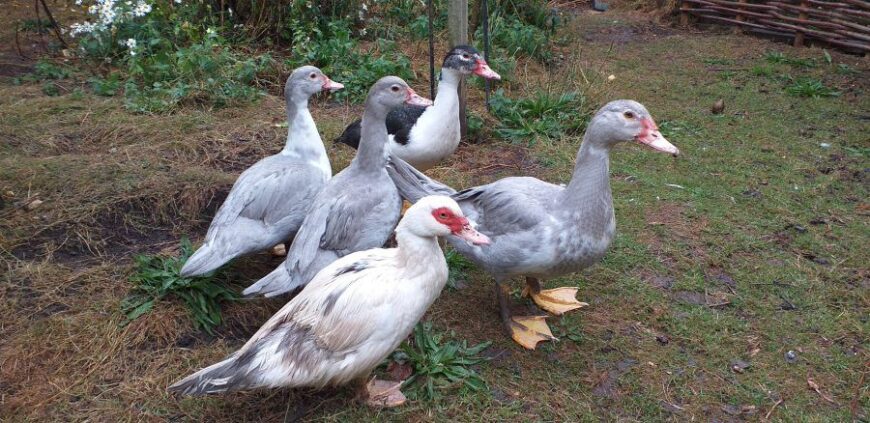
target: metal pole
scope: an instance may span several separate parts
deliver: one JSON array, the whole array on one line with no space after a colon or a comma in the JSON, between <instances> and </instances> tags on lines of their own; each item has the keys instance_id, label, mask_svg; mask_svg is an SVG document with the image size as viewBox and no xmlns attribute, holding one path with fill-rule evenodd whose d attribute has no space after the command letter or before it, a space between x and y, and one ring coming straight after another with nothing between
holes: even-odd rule
<instances>
[{"instance_id":1,"label":"metal pole","mask_svg":"<svg viewBox=\"0 0 870 423\"><path fill-rule=\"evenodd\" d=\"M433 0L427 0L428 22L429 61L430 81L430 99L434 99L436 94L435 89L436 85L435 80L434 47L434 26L433 22L434 18L433 4Z\"/></svg>"},{"instance_id":2,"label":"metal pole","mask_svg":"<svg viewBox=\"0 0 870 423\"><path fill-rule=\"evenodd\" d=\"M468 40L468 0L449 0L448 5L448 25L450 36L451 46L467 44ZM461 137L465 138L467 134L466 103L466 90L465 83L461 82L459 88L459 112Z\"/></svg>"},{"instance_id":3,"label":"metal pole","mask_svg":"<svg viewBox=\"0 0 870 423\"><path fill-rule=\"evenodd\" d=\"M489 39L488 14L488 4L487 0L482 0L481 4L482 12L483 39L484 47L484 59L489 63L489 54L490 50ZM490 79L484 79L485 89L485 104L487 111L490 111L490 106L489 102L490 98Z\"/></svg>"}]
</instances>

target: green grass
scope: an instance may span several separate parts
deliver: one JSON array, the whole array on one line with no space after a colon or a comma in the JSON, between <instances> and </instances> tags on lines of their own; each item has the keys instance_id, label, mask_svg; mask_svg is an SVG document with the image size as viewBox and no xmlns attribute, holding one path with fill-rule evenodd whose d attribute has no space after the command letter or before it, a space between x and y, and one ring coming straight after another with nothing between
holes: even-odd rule
<instances>
[{"instance_id":1,"label":"green grass","mask_svg":"<svg viewBox=\"0 0 870 423\"><path fill-rule=\"evenodd\" d=\"M207 111L182 107L174 116L131 115L123 110L123 98L92 95L45 97L34 84L0 84L0 147L0 231L0 258L8 270L0 275L0 294L7 309L0 326L4 413L12 421L65 419L103 421L190 419L200 421L282 421L289 405L307 405L306 419L324 421L761 421L866 421L870 402L865 374L869 300L864 246L870 238L867 171L870 167L865 110L870 110L866 62L831 50L830 65L815 49L799 49L749 36L681 33L652 37L634 29L646 22L613 13L580 16L563 33L576 35L579 45L554 72L576 65L594 82L611 73L618 77L601 87L572 76L551 91L554 80L536 61L518 58L515 82L504 91L520 115L518 129L548 120L561 125L580 120L607 99L632 98L645 104L667 138L683 152L677 159L628 143L616 147L609 160L618 234L602 262L580 273L546 281L546 287L579 286L578 299L591 305L548 321L559 342L542 344L533 352L518 347L501 330L490 277L482 269L464 268L451 258L451 269L465 280L465 289L444 291L424 318L433 325L422 341L408 344L419 356L420 378L406 389L418 395L398 410L369 410L344 393L276 390L199 398L171 398L164 389L176 379L235 351L286 300L227 302L221 306L222 323L209 338L192 331L181 301L164 299L129 325L118 307L135 285L127 280L133 255L158 253L187 233L201 235L215 208L239 171L263 156L279 151L286 135L281 97L265 96L261 105ZM582 132L568 130L554 139L536 134L538 142L508 144L493 139L492 130L506 125L484 111L479 88L471 87L468 95L482 135L428 174L459 189L526 174L556 183L568 182ZM362 109L332 107L316 99L310 107L324 139L334 138ZM251 283L281 263L265 254L235 261L224 274L235 283ZM818 81L841 94L836 97L791 96L784 75ZM583 108L563 107L528 118L563 93L576 90L586 98ZM486 385L476 391L446 375L447 368L456 376L472 369ZM493 358L477 364L463 364L460 352L489 341L491 346L472 355ZM336 173L353 157L349 149L331 148L329 154ZM515 297L513 307L517 314L536 313L528 299ZM552 91L548 100L520 107L516 102ZM722 115L710 114L710 105L721 97L727 106ZM835 404L808 388L809 376ZM409 55L420 46L397 42L397 49ZM33 211L24 206L36 197L45 202ZM740 373L731 369L737 359L749 365ZM425 75L425 60L414 70ZM427 395L430 374L434 396ZM520 279L509 285L518 293Z\"/></svg>"},{"instance_id":2,"label":"green grass","mask_svg":"<svg viewBox=\"0 0 870 423\"><path fill-rule=\"evenodd\" d=\"M180 245L180 255L168 257L139 255L134 258L136 268L129 281L133 284L133 291L122 301L121 310L125 315L128 323L149 312L166 297L171 296L181 300L185 304L196 327L212 335L214 328L222 323L221 302L238 300L237 293L216 280L213 272L199 277L184 277L180 275L181 268L194 251L188 238L183 238Z\"/></svg>"},{"instance_id":3,"label":"green grass","mask_svg":"<svg viewBox=\"0 0 870 423\"><path fill-rule=\"evenodd\" d=\"M840 95L840 92L828 87L821 81L817 79L809 77L801 77L792 80L785 88L785 91L789 94L795 96L816 98L829 97L836 97Z\"/></svg>"}]
</instances>

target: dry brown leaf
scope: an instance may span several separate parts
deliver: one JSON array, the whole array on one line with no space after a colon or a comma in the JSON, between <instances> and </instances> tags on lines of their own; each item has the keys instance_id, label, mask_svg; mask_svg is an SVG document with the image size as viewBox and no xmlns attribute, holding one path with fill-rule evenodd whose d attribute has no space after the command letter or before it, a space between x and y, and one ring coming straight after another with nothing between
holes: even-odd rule
<instances>
[{"instance_id":1,"label":"dry brown leaf","mask_svg":"<svg viewBox=\"0 0 870 423\"><path fill-rule=\"evenodd\" d=\"M811 376L807 376L807 382L808 386L812 389L824 400L832 404L837 405L837 402L830 397L821 392L821 390L819 386L814 380Z\"/></svg>"}]
</instances>

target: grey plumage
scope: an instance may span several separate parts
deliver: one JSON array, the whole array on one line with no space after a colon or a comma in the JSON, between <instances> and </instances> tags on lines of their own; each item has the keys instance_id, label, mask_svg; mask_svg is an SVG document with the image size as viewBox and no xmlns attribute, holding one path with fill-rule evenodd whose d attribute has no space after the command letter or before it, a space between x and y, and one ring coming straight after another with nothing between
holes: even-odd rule
<instances>
[{"instance_id":1,"label":"grey plumage","mask_svg":"<svg viewBox=\"0 0 870 423\"><path fill-rule=\"evenodd\" d=\"M288 121L288 135L285 147L280 153L262 159L241 174L212 221L202 246L190 257L181 270L182 276L195 276L214 270L236 257L261 251L290 239L299 228L309 204L331 176L331 170L325 150L307 106L308 98L323 89L325 76L316 67L304 66L294 71L288 79L285 89Z\"/></svg>"},{"instance_id":2,"label":"grey plumage","mask_svg":"<svg viewBox=\"0 0 870 423\"><path fill-rule=\"evenodd\" d=\"M572 179L566 188L529 177L510 177L485 185L457 192L451 188L428 177L400 159L392 156L387 169L404 199L413 202L426 195L438 194L447 195L455 199L467 217L477 223L480 232L490 237L492 244L484 248L472 246L454 237L446 238L456 250L486 270L498 280L520 275L536 278L549 278L581 270L602 258L614 237L615 223L609 179L609 151L619 142L637 139L640 133L654 123L643 106L629 99L609 103L596 114L589 126L578 154Z\"/></svg>"},{"instance_id":3,"label":"grey plumage","mask_svg":"<svg viewBox=\"0 0 870 423\"><path fill-rule=\"evenodd\" d=\"M286 261L271 273L243 291L244 295L264 295L269 297L285 293L304 285L324 267L340 257L356 251L383 246L401 216L401 197L385 169L387 141L385 121L387 113L405 102L406 93L413 93L404 81L395 77L384 77L370 89L362 122L362 140L357 154L349 167L337 174L315 198L288 252ZM401 92L391 90L398 86L405 87Z\"/></svg>"}]
</instances>

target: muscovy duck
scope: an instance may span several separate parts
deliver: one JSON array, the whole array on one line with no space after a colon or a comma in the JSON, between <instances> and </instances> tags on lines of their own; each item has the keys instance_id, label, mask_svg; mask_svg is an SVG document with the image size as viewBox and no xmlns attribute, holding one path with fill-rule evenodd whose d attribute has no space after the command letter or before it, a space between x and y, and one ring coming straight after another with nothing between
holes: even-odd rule
<instances>
[{"instance_id":1,"label":"muscovy duck","mask_svg":"<svg viewBox=\"0 0 870 423\"><path fill-rule=\"evenodd\" d=\"M288 251L286 261L269 274L243 291L243 295L256 295L275 296L305 285L320 270L337 259L353 252L382 246L389 237L400 217L402 201L396 188L387 173L385 167L387 160L387 134L385 120L388 113L404 104L421 105L431 104L430 100L418 96L401 78L390 76L379 79L369 91L362 120L362 139L356 155L349 166L333 177L311 203L306 216Z\"/></svg>"},{"instance_id":2,"label":"muscovy duck","mask_svg":"<svg viewBox=\"0 0 870 423\"><path fill-rule=\"evenodd\" d=\"M426 170L440 162L455 151L460 141L458 86L466 75L474 74L489 79L500 79L499 75L491 69L475 48L461 44L448 52L443 62L434 105L427 107L408 105L393 111L387 116L386 124L390 139L389 146L390 152L412 165L419 170ZM360 137L360 121L355 121L345 129L343 133L335 141L357 148Z\"/></svg>"},{"instance_id":3,"label":"muscovy duck","mask_svg":"<svg viewBox=\"0 0 870 423\"><path fill-rule=\"evenodd\" d=\"M303 66L293 71L286 81L285 91L288 132L285 148L279 153L262 159L241 173L210 225L203 244L186 262L181 271L181 275L190 277L203 274L216 269L236 257L262 251L289 240L299 228L308 205L333 174L323 143L308 108L309 97L321 91L332 91L344 88L342 84L332 81L317 68L312 66Z\"/></svg>"},{"instance_id":4,"label":"muscovy duck","mask_svg":"<svg viewBox=\"0 0 870 423\"><path fill-rule=\"evenodd\" d=\"M190 375L170 386L169 390L191 395L225 392L265 387L322 387L358 381L364 389L367 404L374 406L397 406L406 400L399 390L402 381L388 382L368 379L369 373L406 338L447 283L448 267L436 237L450 235L476 245L486 245L490 240L473 229L454 200L443 196L429 196L421 199L408 210L396 229L397 248L388 249L378 248L352 253L337 260L322 269L302 292L288 303L263 325L244 346L225 360Z\"/></svg>"},{"instance_id":5,"label":"muscovy duck","mask_svg":"<svg viewBox=\"0 0 870 423\"><path fill-rule=\"evenodd\" d=\"M486 185L458 191L432 180L400 159L392 157L387 169L404 198L412 202L424 196L434 194L448 195L458 202L467 217L479 223L477 229L493 241L486 249L469 246L452 238L447 238L455 249L493 275L503 324L516 342L533 350L539 341L555 339L542 316L511 317L502 283L513 276L525 276L527 285L524 291L541 308L557 315L587 305L576 300L577 288L541 289L540 280L577 272L599 261L610 246L616 226L609 180L609 155L612 148L620 142L631 140L659 151L679 155L679 150L664 138L645 107L632 100L617 100L609 103L599 110L590 122L578 153L572 179L567 186L554 185L531 177L508 177Z\"/></svg>"}]
</instances>

